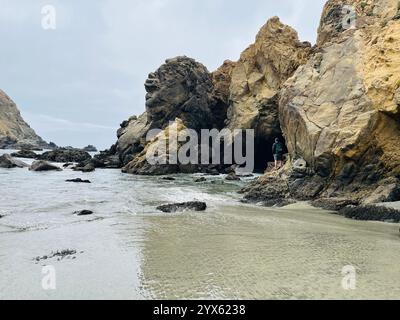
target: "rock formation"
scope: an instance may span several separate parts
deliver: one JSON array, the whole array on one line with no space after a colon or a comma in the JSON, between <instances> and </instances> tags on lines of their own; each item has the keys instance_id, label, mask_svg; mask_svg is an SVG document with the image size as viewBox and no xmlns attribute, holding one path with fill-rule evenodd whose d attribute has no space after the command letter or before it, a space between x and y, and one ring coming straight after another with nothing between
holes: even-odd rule
<instances>
[{"instance_id":1,"label":"rock formation","mask_svg":"<svg viewBox=\"0 0 400 320\"><path fill-rule=\"evenodd\" d=\"M34 159L38 158L39 155L34 152L35 151L23 149L17 152L11 153L11 156L14 157L21 158Z\"/></svg>"},{"instance_id":2,"label":"rock formation","mask_svg":"<svg viewBox=\"0 0 400 320\"><path fill-rule=\"evenodd\" d=\"M165 213L183 212L186 211L204 211L207 209L207 205L205 202L193 201L192 202L188 202L180 203L170 204L159 206L156 209Z\"/></svg>"},{"instance_id":3,"label":"rock formation","mask_svg":"<svg viewBox=\"0 0 400 320\"><path fill-rule=\"evenodd\" d=\"M145 83L146 95L146 112L138 117L134 116L123 122L117 134L119 141L108 151L95 157L96 166L103 166L106 161L110 162L110 158L117 155L124 172L144 174L162 174L179 172L183 168L174 165L157 167L147 164L145 153L149 147L146 138L148 132L152 129L164 130L175 122L179 122L183 126L194 130L220 128L225 121L227 108L224 104L228 98L222 85L219 89L214 86L216 79L224 79L229 76L222 71L219 75L212 75L205 66L188 57L177 57L168 60L157 70L150 74ZM115 164L115 159L111 162Z\"/></svg>"},{"instance_id":4,"label":"rock formation","mask_svg":"<svg viewBox=\"0 0 400 320\"><path fill-rule=\"evenodd\" d=\"M63 148L59 148L57 149L45 152L37 157L40 158L38 159L54 162L64 163L71 162L82 162L90 160L92 158L90 154L87 152L80 149L68 148L69 149Z\"/></svg>"},{"instance_id":5,"label":"rock formation","mask_svg":"<svg viewBox=\"0 0 400 320\"><path fill-rule=\"evenodd\" d=\"M297 32L292 28L281 23L278 17L274 17L263 26L257 35L255 43L245 50L231 72L230 97L230 105L228 111L227 127L231 129L254 129L256 140L256 161L259 160L265 164L268 160L272 160L271 156L263 150L271 150L274 138L282 136L278 113L278 95L283 83L296 71L299 66L305 64L311 52L311 47L309 43L299 41Z\"/></svg>"},{"instance_id":6,"label":"rock formation","mask_svg":"<svg viewBox=\"0 0 400 320\"><path fill-rule=\"evenodd\" d=\"M47 148L52 147L35 133L35 132L23 119L15 103L4 92L0 90L0 148L16 149L20 149L24 148L28 149Z\"/></svg>"},{"instance_id":7,"label":"rock formation","mask_svg":"<svg viewBox=\"0 0 400 320\"><path fill-rule=\"evenodd\" d=\"M195 130L216 128L243 129L255 129L256 133L256 155L260 167L264 168L268 160L272 159L271 150L273 139L283 135L279 124L278 105L278 93L284 81L293 74L298 67L306 62L311 52L311 44L299 42L297 33L291 28L284 25L276 17L269 20L259 33L254 44L245 50L238 62L225 61L221 67L211 73L201 64L192 59L185 57L170 59L155 72L150 74L145 83L146 94L146 112L139 117L133 117L122 123L118 133L118 141L110 150L95 157L96 166L109 166L104 163L117 155L125 172L140 174L164 174L168 173L202 171L204 167L161 166L157 168L146 163L144 155L147 150L146 134L152 129L157 128L164 130L169 126L170 122L181 121L184 127ZM221 165L217 170L225 171L227 166Z\"/></svg>"},{"instance_id":8,"label":"rock formation","mask_svg":"<svg viewBox=\"0 0 400 320\"><path fill-rule=\"evenodd\" d=\"M96 152L98 151L96 147L92 145L89 145L81 149L84 151L89 152Z\"/></svg>"},{"instance_id":9,"label":"rock formation","mask_svg":"<svg viewBox=\"0 0 400 320\"><path fill-rule=\"evenodd\" d=\"M172 122L181 130L188 128L196 130L208 128L255 129L255 164L264 169L272 155L270 149L274 138L281 137L286 144L289 160L283 169L277 172L269 172L243 190L246 200L279 205L290 203L294 199L321 199L316 204L339 208L362 203L370 205L377 202L400 200L400 6L398 0L329 0L324 8L318 32L317 44L313 47L308 43L300 41L295 30L281 23L277 17L272 18L261 28L254 43L245 50L237 62L227 61L211 74L203 65L187 57L171 58L155 72L150 74L146 82L146 112L139 117L133 117L121 124L117 143L108 151L94 158L104 167L107 161L115 166L118 161L125 172L140 174L160 174L201 171L203 167L150 165L145 157L149 150L158 149L166 140ZM147 132L155 127L162 130L159 136L146 141ZM213 167L213 172L232 172L227 167ZM162 156L166 158L171 156L167 150Z\"/></svg>"},{"instance_id":10,"label":"rock formation","mask_svg":"<svg viewBox=\"0 0 400 320\"><path fill-rule=\"evenodd\" d=\"M62 169L48 162L43 160L38 160L40 161L34 161L30 167L29 168L30 171L40 172L43 171L62 171Z\"/></svg>"},{"instance_id":11,"label":"rock formation","mask_svg":"<svg viewBox=\"0 0 400 320\"><path fill-rule=\"evenodd\" d=\"M304 66L300 66L293 76L282 86L279 103L280 124L284 134L292 161L303 158L307 164L307 169L300 172L290 165L275 179L270 175L265 176L251 187L246 189L248 199L255 199L274 194L278 198L292 197L306 199L318 197L349 197L364 203L372 193L387 194L395 194L385 190L387 183L381 183L390 179L394 189L400 189L400 134L400 105L398 99L400 83L400 21L395 18L399 8L397 0L373 1L347 1L331 0L326 4L319 29L318 44L309 60ZM344 28L347 17L342 5L352 5L356 13L356 22L348 29ZM400 192L397 197L376 197L375 201L399 200Z\"/></svg>"}]
</instances>

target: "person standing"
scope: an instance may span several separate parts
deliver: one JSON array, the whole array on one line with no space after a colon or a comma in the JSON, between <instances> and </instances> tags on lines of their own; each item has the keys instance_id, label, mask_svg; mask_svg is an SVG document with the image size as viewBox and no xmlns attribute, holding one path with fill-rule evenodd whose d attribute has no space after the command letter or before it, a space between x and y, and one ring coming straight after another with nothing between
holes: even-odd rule
<instances>
[{"instance_id":1,"label":"person standing","mask_svg":"<svg viewBox=\"0 0 400 320\"><path fill-rule=\"evenodd\" d=\"M274 157L275 165L275 170L277 170L283 166L283 155L284 149L282 144L279 139L280 138L276 138L275 141L275 142L272 147L272 152Z\"/></svg>"}]
</instances>

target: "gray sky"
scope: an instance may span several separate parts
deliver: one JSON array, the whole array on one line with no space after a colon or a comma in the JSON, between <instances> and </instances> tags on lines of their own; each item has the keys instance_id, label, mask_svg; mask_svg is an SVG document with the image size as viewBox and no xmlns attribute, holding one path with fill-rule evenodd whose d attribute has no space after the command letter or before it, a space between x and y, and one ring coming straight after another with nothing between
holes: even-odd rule
<instances>
[{"instance_id":1,"label":"gray sky","mask_svg":"<svg viewBox=\"0 0 400 320\"><path fill-rule=\"evenodd\" d=\"M80 147L91 143L102 149L109 147L116 139L116 131L122 121L135 114L141 114L144 110L144 82L148 74L158 68L166 58L182 55L187 55L206 65L213 72L225 59L237 60L240 54L254 39L261 26L273 15L279 16L282 22L290 25L298 31L301 39L315 43L317 26L325 0L249 0L245 1L225 0L67 0L0 0L0 37L2 41L0 57L0 86L17 104L25 120L47 141L52 141L62 146L70 145ZM42 9L43 5L53 5L56 10L56 30L46 30L42 28Z\"/></svg>"}]
</instances>

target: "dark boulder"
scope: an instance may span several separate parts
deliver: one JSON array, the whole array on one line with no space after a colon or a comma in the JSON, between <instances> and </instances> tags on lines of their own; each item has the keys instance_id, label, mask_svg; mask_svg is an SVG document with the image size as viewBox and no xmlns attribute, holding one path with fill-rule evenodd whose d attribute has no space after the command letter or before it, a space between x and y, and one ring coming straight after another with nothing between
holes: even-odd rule
<instances>
[{"instance_id":1,"label":"dark boulder","mask_svg":"<svg viewBox=\"0 0 400 320\"><path fill-rule=\"evenodd\" d=\"M88 152L78 149L73 149L62 148L58 149L46 152L39 156L39 159L54 162L82 162L90 160L92 158Z\"/></svg>"},{"instance_id":2,"label":"dark boulder","mask_svg":"<svg viewBox=\"0 0 400 320\"><path fill-rule=\"evenodd\" d=\"M331 211L339 211L348 206L355 206L359 205L359 202L355 200L343 198L321 198L315 200L311 202L311 205L315 207Z\"/></svg>"},{"instance_id":3,"label":"dark boulder","mask_svg":"<svg viewBox=\"0 0 400 320\"><path fill-rule=\"evenodd\" d=\"M91 172L95 171L95 167L93 163L91 162L87 163L83 163L79 164L71 169L73 169L75 171L87 172Z\"/></svg>"},{"instance_id":4,"label":"dark boulder","mask_svg":"<svg viewBox=\"0 0 400 320\"><path fill-rule=\"evenodd\" d=\"M66 182L81 183L91 183L91 181L89 180L84 180L80 178L75 178L77 179L72 179L66 180Z\"/></svg>"},{"instance_id":5,"label":"dark boulder","mask_svg":"<svg viewBox=\"0 0 400 320\"><path fill-rule=\"evenodd\" d=\"M172 177L162 177L161 180L170 181L175 181L176 179Z\"/></svg>"},{"instance_id":6,"label":"dark boulder","mask_svg":"<svg viewBox=\"0 0 400 320\"><path fill-rule=\"evenodd\" d=\"M202 211L206 210L207 206L206 203L197 201L192 201L194 202L189 202L170 204L164 205L157 207L157 210L167 213L179 212L186 211Z\"/></svg>"},{"instance_id":7,"label":"dark boulder","mask_svg":"<svg viewBox=\"0 0 400 320\"><path fill-rule=\"evenodd\" d=\"M114 145L108 150L102 151L98 154L94 155L93 159L91 161L93 165L97 168L113 168L117 169L122 167L122 164L119 157L116 152L116 146Z\"/></svg>"},{"instance_id":8,"label":"dark boulder","mask_svg":"<svg viewBox=\"0 0 400 320\"><path fill-rule=\"evenodd\" d=\"M30 171L34 171L38 172L43 171L62 171L62 169L46 161L40 160L32 163L32 164L29 168Z\"/></svg>"},{"instance_id":9,"label":"dark boulder","mask_svg":"<svg viewBox=\"0 0 400 320\"><path fill-rule=\"evenodd\" d=\"M94 212L90 210L82 210L74 212L74 215L81 216L83 216L92 215Z\"/></svg>"},{"instance_id":10,"label":"dark boulder","mask_svg":"<svg viewBox=\"0 0 400 320\"><path fill-rule=\"evenodd\" d=\"M34 151L31 150L25 149L11 154L12 157L22 158L35 159L38 157L38 153L37 155Z\"/></svg>"},{"instance_id":11,"label":"dark boulder","mask_svg":"<svg viewBox=\"0 0 400 320\"><path fill-rule=\"evenodd\" d=\"M226 176L225 180L230 181L239 181L242 179L234 173L230 173L230 174Z\"/></svg>"},{"instance_id":12,"label":"dark boulder","mask_svg":"<svg viewBox=\"0 0 400 320\"><path fill-rule=\"evenodd\" d=\"M396 210L396 209L383 206L369 205L362 205L360 206L347 206L340 210L339 213L347 218L350 218L355 220L378 221L383 221L387 222L400 223L400 210Z\"/></svg>"}]
</instances>

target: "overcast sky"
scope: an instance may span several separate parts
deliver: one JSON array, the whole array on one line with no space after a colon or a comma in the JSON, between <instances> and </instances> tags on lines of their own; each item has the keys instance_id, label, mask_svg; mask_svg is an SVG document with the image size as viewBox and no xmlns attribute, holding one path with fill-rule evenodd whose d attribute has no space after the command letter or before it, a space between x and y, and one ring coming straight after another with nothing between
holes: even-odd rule
<instances>
[{"instance_id":1,"label":"overcast sky","mask_svg":"<svg viewBox=\"0 0 400 320\"><path fill-rule=\"evenodd\" d=\"M122 121L135 114L141 114L144 110L144 82L148 74L158 68L166 58L182 55L187 55L206 65L213 72L225 59L237 60L241 52L252 42L261 26L271 17L277 15L281 21L294 27L299 33L301 40L315 43L317 26L325 0L249 0L245 1L225 0L88 0L84 1L72 0L0 0L0 36L2 43L0 57L0 86L17 104L25 120L47 141L52 141L62 146L70 145L80 147L91 143L103 149L109 147L116 139L116 131ZM56 10L56 30L44 30L42 26L42 7L51 4Z\"/></svg>"}]
</instances>

